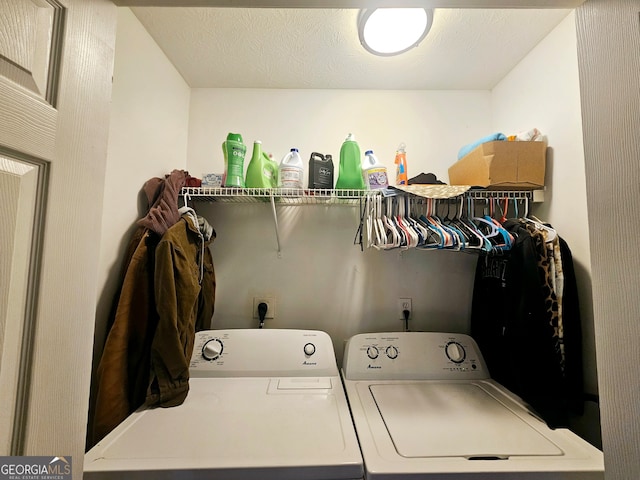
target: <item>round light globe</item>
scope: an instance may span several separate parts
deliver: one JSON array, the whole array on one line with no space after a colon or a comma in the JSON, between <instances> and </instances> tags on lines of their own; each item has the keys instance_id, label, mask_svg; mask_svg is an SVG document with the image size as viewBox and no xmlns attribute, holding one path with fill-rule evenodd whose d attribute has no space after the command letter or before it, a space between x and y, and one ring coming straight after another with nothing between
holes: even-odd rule
<instances>
[{"instance_id":1,"label":"round light globe","mask_svg":"<svg viewBox=\"0 0 640 480\"><path fill-rule=\"evenodd\" d=\"M374 54L384 56L397 55L417 46L426 36L431 26L433 18L433 11L422 8L380 8L371 10L362 10L358 17L358 30L360 40L365 49Z\"/></svg>"}]
</instances>

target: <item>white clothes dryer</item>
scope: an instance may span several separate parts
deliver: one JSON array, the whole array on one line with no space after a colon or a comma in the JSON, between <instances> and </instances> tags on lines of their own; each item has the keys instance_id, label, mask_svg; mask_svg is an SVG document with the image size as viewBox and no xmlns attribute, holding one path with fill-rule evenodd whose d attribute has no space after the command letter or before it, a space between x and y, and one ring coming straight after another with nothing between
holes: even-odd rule
<instances>
[{"instance_id":1,"label":"white clothes dryer","mask_svg":"<svg viewBox=\"0 0 640 480\"><path fill-rule=\"evenodd\" d=\"M155 479L259 480L350 480L363 478L363 463L330 338L325 332L311 330L232 329L197 332L190 368L190 391L183 405L170 408L139 409L84 455L84 480L110 479L117 480Z\"/></svg>"},{"instance_id":2,"label":"white clothes dryer","mask_svg":"<svg viewBox=\"0 0 640 480\"><path fill-rule=\"evenodd\" d=\"M424 332L360 334L350 338L346 344L342 372L344 382L363 456L366 480L398 479L497 480L602 480L604 476L603 453L567 429L551 429L531 411L521 399L490 378L486 366L475 341L468 335Z\"/></svg>"}]
</instances>

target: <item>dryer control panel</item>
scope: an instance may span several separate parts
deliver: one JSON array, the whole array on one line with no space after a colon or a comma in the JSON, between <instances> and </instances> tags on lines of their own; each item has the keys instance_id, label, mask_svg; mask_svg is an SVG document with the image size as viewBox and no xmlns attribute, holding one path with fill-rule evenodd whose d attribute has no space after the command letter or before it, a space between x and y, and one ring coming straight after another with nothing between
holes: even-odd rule
<instances>
[{"instance_id":1,"label":"dryer control panel","mask_svg":"<svg viewBox=\"0 0 640 480\"><path fill-rule=\"evenodd\" d=\"M342 371L347 380L364 380L375 379L386 380L409 379L421 380L484 379L490 378L487 368L476 343L470 336L456 333L415 332L382 333L360 334L352 337L346 342Z\"/></svg>"},{"instance_id":2,"label":"dryer control panel","mask_svg":"<svg viewBox=\"0 0 640 480\"><path fill-rule=\"evenodd\" d=\"M326 332L313 330L275 329L228 329L224 330L209 330L197 332L190 364L190 377L302 377L337 376L338 372L332 340Z\"/></svg>"}]
</instances>

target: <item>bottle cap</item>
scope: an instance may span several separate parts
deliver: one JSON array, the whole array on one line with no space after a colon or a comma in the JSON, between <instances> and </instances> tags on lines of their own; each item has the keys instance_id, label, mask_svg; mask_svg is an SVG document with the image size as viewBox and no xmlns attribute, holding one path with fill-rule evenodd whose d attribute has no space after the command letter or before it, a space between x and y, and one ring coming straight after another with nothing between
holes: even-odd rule
<instances>
[{"instance_id":1,"label":"bottle cap","mask_svg":"<svg viewBox=\"0 0 640 480\"><path fill-rule=\"evenodd\" d=\"M243 141L241 134L231 133L230 132L227 136L227 140L233 141L237 141L242 143Z\"/></svg>"},{"instance_id":2,"label":"bottle cap","mask_svg":"<svg viewBox=\"0 0 640 480\"><path fill-rule=\"evenodd\" d=\"M365 153L365 155L368 155L373 154L373 150L367 150Z\"/></svg>"}]
</instances>

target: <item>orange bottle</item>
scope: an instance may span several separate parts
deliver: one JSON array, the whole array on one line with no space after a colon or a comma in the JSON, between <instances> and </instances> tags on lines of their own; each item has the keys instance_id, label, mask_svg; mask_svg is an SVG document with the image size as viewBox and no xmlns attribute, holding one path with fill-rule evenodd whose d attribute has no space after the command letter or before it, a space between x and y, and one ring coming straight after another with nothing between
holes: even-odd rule
<instances>
[{"instance_id":1,"label":"orange bottle","mask_svg":"<svg viewBox=\"0 0 640 480\"><path fill-rule=\"evenodd\" d=\"M396 172L396 185L408 185L407 163L406 159L405 144L401 143L398 148L395 158Z\"/></svg>"}]
</instances>

